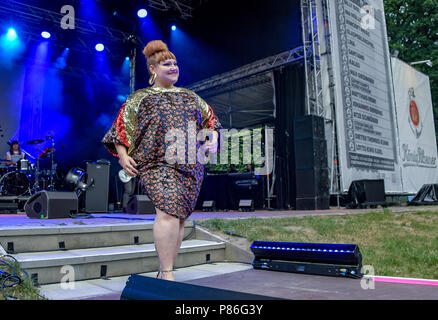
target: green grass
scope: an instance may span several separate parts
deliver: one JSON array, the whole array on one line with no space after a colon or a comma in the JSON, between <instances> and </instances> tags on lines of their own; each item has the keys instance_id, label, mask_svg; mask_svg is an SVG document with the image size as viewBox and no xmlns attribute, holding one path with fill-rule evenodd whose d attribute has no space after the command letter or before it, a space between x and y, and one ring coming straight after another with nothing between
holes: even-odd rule
<instances>
[{"instance_id":1,"label":"green grass","mask_svg":"<svg viewBox=\"0 0 438 320\"><path fill-rule=\"evenodd\" d=\"M15 268L16 275L17 275L24 281L19 284L12 287L2 289L4 277L0 277L0 300L5 300L8 296L14 299L25 300L45 300L45 298L39 295L39 291L37 287L35 287L31 279L27 278L26 274L21 270L19 264L9 257L5 257L0 255L0 259L7 262L7 264L0 261L0 271L6 272L10 274L14 274L13 268ZM13 284L15 281L6 281L6 284Z\"/></svg>"},{"instance_id":2,"label":"green grass","mask_svg":"<svg viewBox=\"0 0 438 320\"><path fill-rule=\"evenodd\" d=\"M438 279L438 212L425 211L396 214L385 208L383 212L337 216L316 216L281 218L260 219L256 218L242 219L217 219L200 221L201 225L209 229L230 232L245 237L249 242L256 241L303 242L357 244L361 252L363 265L371 265L374 269L374 275Z\"/></svg>"}]
</instances>

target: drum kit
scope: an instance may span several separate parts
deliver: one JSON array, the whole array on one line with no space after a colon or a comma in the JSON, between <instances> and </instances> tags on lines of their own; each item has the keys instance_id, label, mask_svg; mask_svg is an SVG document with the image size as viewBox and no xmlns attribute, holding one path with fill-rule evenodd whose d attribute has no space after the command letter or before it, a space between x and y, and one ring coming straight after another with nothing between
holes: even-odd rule
<instances>
[{"instance_id":1,"label":"drum kit","mask_svg":"<svg viewBox=\"0 0 438 320\"><path fill-rule=\"evenodd\" d=\"M34 157L29 153L22 149L21 151L34 160L33 162L27 159L22 159L18 161L16 166L12 166L0 165L0 196L16 196L20 197L25 196L30 196L42 190L55 191L55 184L59 178L57 172L57 165L54 160L55 150L55 142L53 136L48 136L45 140L39 139L28 141L25 145L36 146L37 150L37 157ZM40 166L42 160L50 160L50 169L46 170L42 170ZM51 140L51 148L47 147L42 152L39 146L47 140ZM0 163L11 161L6 159L0 159Z\"/></svg>"}]
</instances>

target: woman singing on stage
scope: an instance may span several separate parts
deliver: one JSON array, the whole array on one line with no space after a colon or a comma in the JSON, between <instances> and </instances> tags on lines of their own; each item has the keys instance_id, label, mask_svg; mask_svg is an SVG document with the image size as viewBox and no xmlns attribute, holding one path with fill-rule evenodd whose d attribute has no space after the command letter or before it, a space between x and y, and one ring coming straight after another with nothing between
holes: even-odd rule
<instances>
[{"instance_id":1,"label":"woman singing on stage","mask_svg":"<svg viewBox=\"0 0 438 320\"><path fill-rule=\"evenodd\" d=\"M165 43L159 40L148 42L143 51L146 58L150 78L149 83L151 87L138 90L129 96L121 108L112 126L101 141L112 155L119 157L119 163L128 175L137 177L140 183L155 206L156 214L153 229L155 246L160 263L160 267L157 277L168 280L174 280L173 267L184 236L184 222L194 210L204 175L204 167L197 156L201 141L196 140L196 161L188 161L187 152L190 148L190 141L187 137L191 127L196 130L196 135L203 129L210 129L213 138L205 142L203 148L215 153L217 146L217 131L222 127L211 107L191 90L173 86L179 78L179 70L175 55L169 51ZM185 161L169 161L169 146L175 143L175 139L169 139L169 135L176 138L178 151L185 147Z\"/></svg>"}]
</instances>

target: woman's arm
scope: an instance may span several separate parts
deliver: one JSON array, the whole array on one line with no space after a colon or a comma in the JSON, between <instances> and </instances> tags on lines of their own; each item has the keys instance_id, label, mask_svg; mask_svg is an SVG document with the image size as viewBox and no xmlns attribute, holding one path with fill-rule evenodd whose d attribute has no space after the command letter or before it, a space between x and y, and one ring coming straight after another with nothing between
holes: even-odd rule
<instances>
[{"instance_id":1,"label":"woman's arm","mask_svg":"<svg viewBox=\"0 0 438 320\"><path fill-rule=\"evenodd\" d=\"M134 177L139 174L135 167L137 166L136 162L129 156L127 150L126 146L119 144L115 144L115 148L117 151L119 158L119 163L128 175Z\"/></svg>"}]
</instances>

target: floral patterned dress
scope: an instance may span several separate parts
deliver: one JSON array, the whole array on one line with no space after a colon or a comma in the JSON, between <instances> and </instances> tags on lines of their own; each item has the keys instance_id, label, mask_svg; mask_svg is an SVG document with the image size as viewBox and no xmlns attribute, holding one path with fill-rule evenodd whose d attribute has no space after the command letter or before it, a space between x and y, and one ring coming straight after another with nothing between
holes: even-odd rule
<instances>
[{"instance_id":1,"label":"floral patterned dress","mask_svg":"<svg viewBox=\"0 0 438 320\"><path fill-rule=\"evenodd\" d=\"M202 129L218 130L222 127L210 106L191 90L176 87L169 89L151 87L139 90L130 95L121 108L113 124L103 138L102 143L112 155L118 157L115 144L120 144L126 146L129 154L137 164L138 176L139 181L156 208L182 220L187 219L194 210L204 176L204 165L199 161L198 153L201 143L196 138Z\"/></svg>"}]
</instances>

